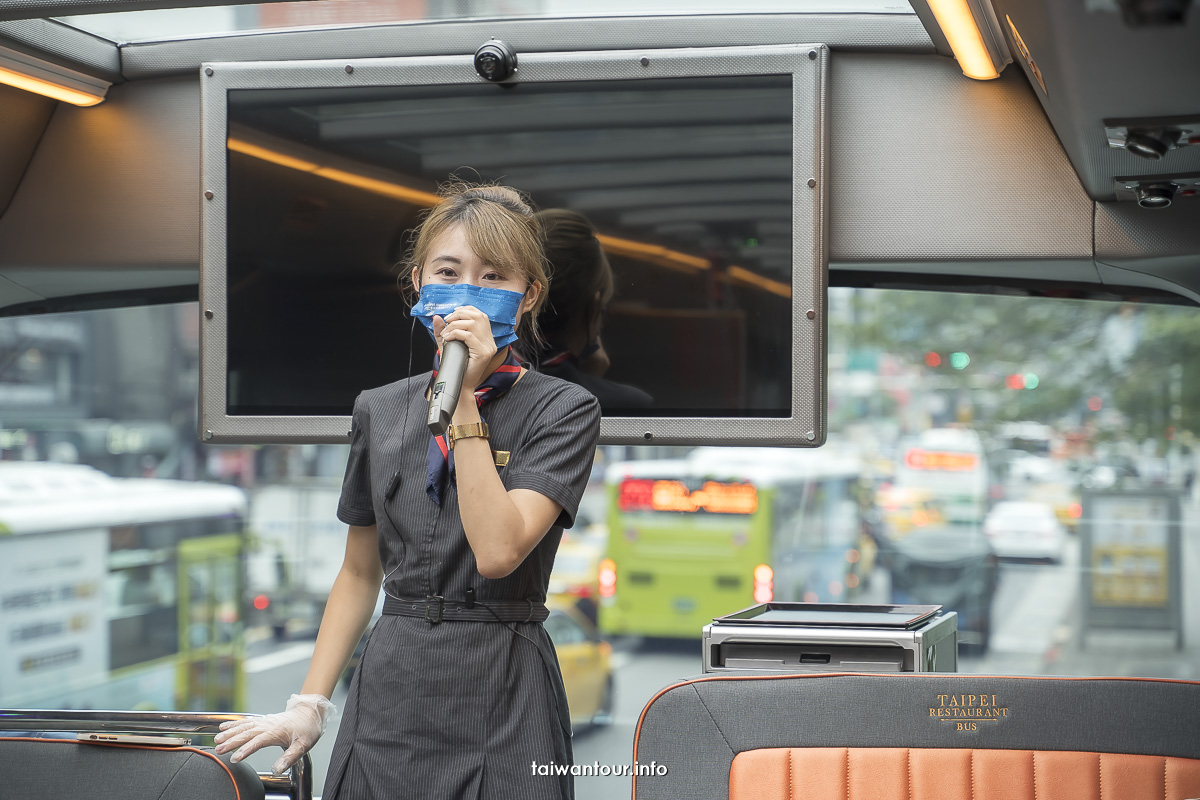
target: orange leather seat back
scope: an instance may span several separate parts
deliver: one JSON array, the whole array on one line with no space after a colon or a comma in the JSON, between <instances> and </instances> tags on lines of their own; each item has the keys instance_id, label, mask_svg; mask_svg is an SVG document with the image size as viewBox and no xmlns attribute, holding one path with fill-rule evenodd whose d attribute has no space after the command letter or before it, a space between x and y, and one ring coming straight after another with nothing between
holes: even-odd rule
<instances>
[{"instance_id":1,"label":"orange leather seat back","mask_svg":"<svg viewBox=\"0 0 1200 800\"><path fill-rule=\"evenodd\" d=\"M1200 760L1158 756L1027 750L868 748L817 748L774 748L745 751L734 757L729 779L729 800L1175 800L1200 799Z\"/></svg>"}]
</instances>

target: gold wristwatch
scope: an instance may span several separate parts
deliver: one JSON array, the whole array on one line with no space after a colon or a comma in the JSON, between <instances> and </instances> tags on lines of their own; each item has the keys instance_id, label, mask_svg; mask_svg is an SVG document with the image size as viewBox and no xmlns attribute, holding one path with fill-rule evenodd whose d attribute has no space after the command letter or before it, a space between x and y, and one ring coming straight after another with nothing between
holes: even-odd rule
<instances>
[{"instance_id":1,"label":"gold wristwatch","mask_svg":"<svg viewBox=\"0 0 1200 800\"><path fill-rule=\"evenodd\" d=\"M484 438L485 440L489 438L489 430L486 422L480 422L456 425L450 425L447 429L446 435L448 448L453 450L456 442L461 439L474 438Z\"/></svg>"}]
</instances>

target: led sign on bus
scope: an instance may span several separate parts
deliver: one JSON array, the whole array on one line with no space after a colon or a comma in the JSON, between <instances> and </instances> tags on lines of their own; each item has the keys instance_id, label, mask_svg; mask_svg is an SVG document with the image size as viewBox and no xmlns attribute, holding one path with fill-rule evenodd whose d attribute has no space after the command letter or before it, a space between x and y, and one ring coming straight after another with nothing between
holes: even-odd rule
<instances>
[{"instance_id":1,"label":"led sign on bus","mask_svg":"<svg viewBox=\"0 0 1200 800\"><path fill-rule=\"evenodd\" d=\"M969 453L931 451L919 449L910 449L907 453L905 459L906 466L911 469L967 472L976 470L979 466L979 459L977 455Z\"/></svg>"},{"instance_id":2,"label":"led sign on bus","mask_svg":"<svg viewBox=\"0 0 1200 800\"><path fill-rule=\"evenodd\" d=\"M707 481L697 490L691 490L681 481L669 480L627 479L621 483L617 504L622 511L648 511L697 512L702 510L711 513L736 514L753 514L757 509L758 500L756 488L750 484Z\"/></svg>"}]
</instances>

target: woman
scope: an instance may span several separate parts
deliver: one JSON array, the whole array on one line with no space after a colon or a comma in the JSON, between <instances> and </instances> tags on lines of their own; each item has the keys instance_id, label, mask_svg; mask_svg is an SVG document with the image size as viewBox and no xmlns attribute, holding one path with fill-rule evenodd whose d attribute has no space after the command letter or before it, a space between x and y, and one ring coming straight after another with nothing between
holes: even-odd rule
<instances>
[{"instance_id":1,"label":"woman","mask_svg":"<svg viewBox=\"0 0 1200 800\"><path fill-rule=\"evenodd\" d=\"M326 800L374 798L572 798L571 778L535 776L530 764L571 764L569 715L554 650L542 624L548 578L563 528L571 525L592 465L601 416L596 399L577 386L521 368L511 354L512 327L533 338L536 316L547 291L539 229L529 207L513 189L469 186L452 192L434 207L418 231L410 259L412 284L421 294L413 313L424 316L438 346L457 340L469 346L469 362L449 438L432 438L425 424L429 374L363 392L355 402L350 453L337 517L350 526L344 564L333 586L302 695L293 695L284 713L222 726L217 749L239 759L270 743L288 748L274 768L280 773L314 745L332 708L327 699L372 613L381 583L385 592L384 615L374 628L350 688L323 793ZM479 305L498 309L490 319L478 306L455 303L453 314L427 314L448 296L479 298Z\"/></svg>"},{"instance_id":2,"label":"woman","mask_svg":"<svg viewBox=\"0 0 1200 800\"><path fill-rule=\"evenodd\" d=\"M581 385L596 396L603 411L648 408L653 402L650 395L638 388L605 379L610 362L601 340L604 312L614 293L613 274L593 225L583 214L565 209L547 209L535 215L545 232L545 253L555 279L548 298L549 313L540 321L545 341L536 360L538 371Z\"/></svg>"}]
</instances>

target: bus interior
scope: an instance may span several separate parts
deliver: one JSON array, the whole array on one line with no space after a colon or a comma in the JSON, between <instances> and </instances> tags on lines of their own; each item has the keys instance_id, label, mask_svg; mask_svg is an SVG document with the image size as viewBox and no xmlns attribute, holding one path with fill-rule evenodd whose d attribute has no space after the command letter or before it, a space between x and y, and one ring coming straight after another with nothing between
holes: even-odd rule
<instances>
[{"instance_id":1,"label":"bus interior","mask_svg":"<svg viewBox=\"0 0 1200 800\"><path fill-rule=\"evenodd\" d=\"M0 686L0 736L0 786L34 762L6 747L33 729L105 729L98 711L127 712L122 731L178 730L188 711L206 715L193 731L212 734L215 715L277 711L300 682L339 540L326 513L341 485L350 410L357 391L427 370L431 352L396 285L410 230L450 178L512 184L542 208L576 209L594 222L616 286L602 316L609 379L637 389L606 405L602 443L569 548L592 573L573 578L562 628L604 692L574 738L577 763L666 763L672 771L577 777L577 798L877 797L933 798L957 791L991 797L1200 797L1200 177L1200 11L1191 0L316 0L223 6L222 0L0 0L0 553ZM939 604L958 613L961 647L955 676L697 678L700 628L715 596L732 612L767 600ZM120 519L108 481L225 483L229 512ZM311 797L329 759L332 729L289 782L265 777L275 752L249 758L269 796ZM812 580L769 538L751 559L729 554L752 540L758 528L821 540L826 564ZM523 65L496 84L474 56L498 41ZM649 552L669 562L673 548L690 553L662 591L650 591ZM50 556L75 549L75 596L51 582ZM130 665L168 658L174 671L147 690L131 679ZM791 463L828 463L849 453L834 492ZM225 599L207 607L191 641L186 597L201 590ZM32 480L6 462L56 462L77 471ZM162 629L136 613L154 590ZM745 503L764 497L794 524Z\"/></svg>"}]
</instances>

